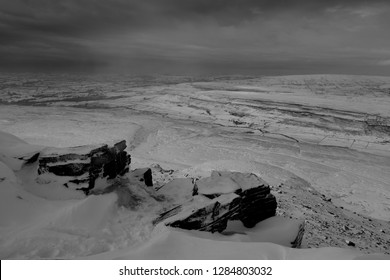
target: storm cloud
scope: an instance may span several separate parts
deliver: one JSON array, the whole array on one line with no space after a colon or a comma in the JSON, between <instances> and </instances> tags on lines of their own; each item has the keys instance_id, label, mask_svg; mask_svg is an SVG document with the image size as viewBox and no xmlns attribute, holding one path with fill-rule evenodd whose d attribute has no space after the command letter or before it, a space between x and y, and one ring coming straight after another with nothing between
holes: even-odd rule
<instances>
[{"instance_id":1,"label":"storm cloud","mask_svg":"<svg viewBox=\"0 0 390 280\"><path fill-rule=\"evenodd\" d=\"M325 73L371 74L390 75L390 38L387 34L390 26L390 4L386 1L332 0L328 1L306 0L291 1L283 0L140 0L70 0L66 1L48 0L2 0L0 4L0 58L2 70L121 71L132 73L206 74L270 74Z\"/></svg>"}]
</instances>

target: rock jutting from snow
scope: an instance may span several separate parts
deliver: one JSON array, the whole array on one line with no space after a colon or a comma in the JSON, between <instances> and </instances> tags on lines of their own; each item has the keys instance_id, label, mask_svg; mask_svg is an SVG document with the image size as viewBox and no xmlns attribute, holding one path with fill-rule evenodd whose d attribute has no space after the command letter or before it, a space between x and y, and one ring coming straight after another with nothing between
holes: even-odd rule
<instances>
[{"instance_id":1,"label":"rock jutting from snow","mask_svg":"<svg viewBox=\"0 0 390 280\"><path fill-rule=\"evenodd\" d=\"M152 172L150 168L138 168L140 169L131 170L130 173L130 177L131 177L139 181L144 182L145 185L152 188L153 184Z\"/></svg>"},{"instance_id":2,"label":"rock jutting from snow","mask_svg":"<svg viewBox=\"0 0 390 280\"><path fill-rule=\"evenodd\" d=\"M198 180L195 184L193 191L194 196L191 200L184 204L173 208L161 214L154 222L157 223L164 221L165 225L187 229L216 232L221 232L226 228L228 220L240 220L247 227L252 227L261 221L275 215L277 204L275 197L271 194L269 185L264 181L253 174L234 172L219 172L213 171L210 177Z\"/></svg>"},{"instance_id":3,"label":"rock jutting from snow","mask_svg":"<svg viewBox=\"0 0 390 280\"><path fill-rule=\"evenodd\" d=\"M25 156L17 158L20 160L24 161L24 164L31 164L35 162L36 162L39 157L40 153L38 152L39 153L34 153L32 156L30 155Z\"/></svg>"},{"instance_id":4,"label":"rock jutting from snow","mask_svg":"<svg viewBox=\"0 0 390 280\"><path fill-rule=\"evenodd\" d=\"M239 211L235 217L237 219L242 221L245 226L249 228L255 225L259 222L267 218L274 216L276 212L277 203L275 197L271 194L269 184L254 174L250 173L231 172L223 171L221 172L213 171L210 177L202 179L196 182L194 189L197 189L198 194L208 196L217 196L223 193L228 193L233 192L239 195L241 199Z\"/></svg>"},{"instance_id":5,"label":"rock jutting from snow","mask_svg":"<svg viewBox=\"0 0 390 280\"><path fill-rule=\"evenodd\" d=\"M55 181L63 184L65 187L77 190L81 190L88 194L92 189L107 187L106 180L115 178L128 172L131 159L130 155L125 151L126 147L126 141L124 140L115 144L111 147L104 145L99 147L83 146L68 148L51 148L41 153L38 159L39 166L37 182L43 184ZM102 180L104 184L100 184Z\"/></svg>"},{"instance_id":6,"label":"rock jutting from snow","mask_svg":"<svg viewBox=\"0 0 390 280\"><path fill-rule=\"evenodd\" d=\"M222 232L227 226L228 220L238 213L240 205L240 197L233 193L229 194L225 194L212 199L200 196L196 197L188 204L176 207L160 215L160 217L155 220L155 224L163 220L166 226L176 227L189 230L196 230L214 232Z\"/></svg>"}]
</instances>

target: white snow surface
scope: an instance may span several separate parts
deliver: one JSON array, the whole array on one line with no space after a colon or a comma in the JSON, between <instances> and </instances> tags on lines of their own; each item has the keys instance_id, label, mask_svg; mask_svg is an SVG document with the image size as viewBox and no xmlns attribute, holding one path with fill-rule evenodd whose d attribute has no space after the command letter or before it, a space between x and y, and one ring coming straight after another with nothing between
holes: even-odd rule
<instances>
[{"instance_id":1,"label":"white snow surface","mask_svg":"<svg viewBox=\"0 0 390 280\"><path fill-rule=\"evenodd\" d=\"M118 198L116 194L94 195L77 199L54 200L41 198L24 186L25 182L16 177L14 172L5 163L0 162L0 233L1 259L39 258L48 259L57 258L128 259L298 259L325 258L349 259L361 256L358 252L344 249L330 248L303 250L286 248L295 238L300 221L287 221L280 217L271 218L260 223L255 228L247 229L239 222L230 222L224 235L171 229L159 225L153 230L151 226L151 220L154 215L149 206L157 208L154 202L149 202L148 210L133 211L118 207L116 202ZM185 215L208 203L204 197L196 196L197 202L184 211L180 215ZM187 179L177 179L161 189L178 186L181 182L192 185ZM236 194L230 193L219 197L213 200L222 202ZM203 180L204 186L213 187L213 181ZM26 176L26 173L20 173L20 177ZM26 172L34 172L30 167ZM233 190L228 185L229 192Z\"/></svg>"},{"instance_id":2,"label":"white snow surface","mask_svg":"<svg viewBox=\"0 0 390 280\"><path fill-rule=\"evenodd\" d=\"M226 259L254 260L252 259L291 260L308 260L313 259L320 260L339 259L358 259L373 258L377 259L386 258L386 256L377 254L369 255L363 255L353 250L336 248L296 249L290 248L273 243L265 242L237 242L234 236L230 238L207 232L200 232L190 231L168 228L162 228L152 239L137 248L131 249L124 249L114 253L106 253L91 257L94 259L172 259L190 260L192 259L199 260Z\"/></svg>"},{"instance_id":3,"label":"white snow surface","mask_svg":"<svg viewBox=\"0 0 390 280\"><path fill-rule=\"evenodd\" d=\"M221 176L218 172L214 171L213 170L210 177L203 178L196 182L196 185L198 189L198 193L203 194L220 194L233 193L241 188L240 187L233 179L229 178L231 177Z\"/></svg>"}]
</instances>

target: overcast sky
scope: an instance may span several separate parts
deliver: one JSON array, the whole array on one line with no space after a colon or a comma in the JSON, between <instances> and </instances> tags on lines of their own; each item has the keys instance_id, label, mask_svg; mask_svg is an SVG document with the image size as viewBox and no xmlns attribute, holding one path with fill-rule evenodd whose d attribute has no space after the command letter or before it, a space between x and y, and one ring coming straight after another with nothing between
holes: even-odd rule
<instances>
[{"instance_id":1,"label":"overcast sky","mask_svg":"<svg viewBox=\"0 0 390 280\"><path fill-rule=\"evenodd\" d=\"M390 0L384 0L221 0L0 0L0 66L1 70L74 71L120 71L137 74L268 74L334 73L390 75Z\"/></svg>"}]
</instances>

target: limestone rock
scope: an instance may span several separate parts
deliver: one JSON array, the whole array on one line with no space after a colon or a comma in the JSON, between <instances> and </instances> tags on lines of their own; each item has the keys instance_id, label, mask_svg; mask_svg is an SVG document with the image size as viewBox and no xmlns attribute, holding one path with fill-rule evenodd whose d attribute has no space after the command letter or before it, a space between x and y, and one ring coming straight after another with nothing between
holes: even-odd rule
<instances>
[{"instance_id":1,"label":"limestone rock","mask_svg":"<svg viewBox=\"0 0 390 280\"><path fill-rule=\"evenodd\" d=\"M52 148L45 151L39 155L38 160L39 164L38 171L38 182L56 181L62 183L65 187L84 191L87 195L90 190L99 187L103 188L107 186L103 183L107 180L113 179L128 172L131 159L129 154L125 151L126 145L126 141L122 141L115 144L111 147L104 145L99 147L83 146L68 148Z\"/></svg>"}]
</instances>

